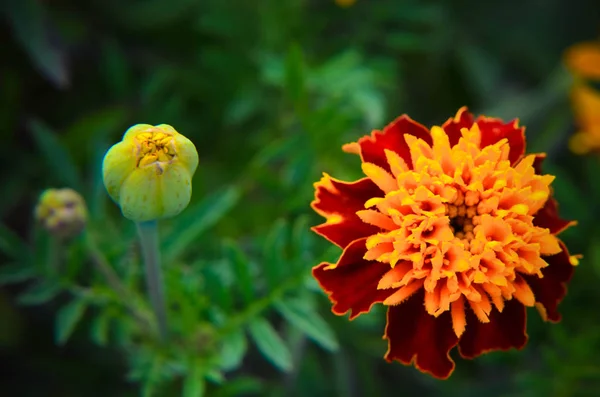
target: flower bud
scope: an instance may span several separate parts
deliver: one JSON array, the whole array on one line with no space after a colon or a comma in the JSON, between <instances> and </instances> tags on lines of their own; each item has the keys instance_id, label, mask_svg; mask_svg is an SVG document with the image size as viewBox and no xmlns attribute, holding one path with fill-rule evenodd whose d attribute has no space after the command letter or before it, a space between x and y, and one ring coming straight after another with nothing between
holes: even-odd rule
<instances>
[{"instance_id":1,"label":"flower bud","mask_svg":"<svg viewBox=\"0 0 600 397\"><path fill-rule=\"evenodd\" d=\"M138 124L128 129L120 142L111 147L104 157L103 166L103 181L109 195L119 205L124 217L136 222L142 222L175 216L186 208L191 198L192 190L191 181L198 164L198 155L194 144L169 125L163 124L156 126L145 124Z\"/></svg>"},{"instance_id":2,"label":"flower bud","mask_svg":"<svg viewBox=\"0 0 600 397\"><path fill-rule=\"evenodd\" d=\"M76 236L82 232L87 222L87 211L84 199L75 191L69 188L61 189L47 189L41 195L35 210L35 217L51 234L61 239L68 239Z\"/></svg>"}]
</instances>

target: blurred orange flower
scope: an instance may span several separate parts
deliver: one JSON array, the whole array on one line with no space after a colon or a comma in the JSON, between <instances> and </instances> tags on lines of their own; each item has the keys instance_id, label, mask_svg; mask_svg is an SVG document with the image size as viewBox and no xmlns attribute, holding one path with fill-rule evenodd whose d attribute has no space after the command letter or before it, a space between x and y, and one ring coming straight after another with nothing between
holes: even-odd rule
<instances>
[{"instance_id":1,"label":"blurred orange flower","mask_svg":"<svg viewBox=\"0 0 600 397\"><path fill-rule=\"evenodd\" d=\"M378 303L388 306L387 321L384 338L388 340L387 362L396 360L442 379L449 378L455 366L448 352L456 346L463 358L473 358L489 351L524 347L528 338L526 331L526 306L536 306L544 320L560 321L557 305L564 298L576 261L556 235L574 223L559 218L550 185L555 177L540 172L544 154L525 155L524 129L516 120L508 123L492 118L480 117L475 120L465 107L442 126L428 129L404 115L384 128L343 147L345 151L360 155L365 177L355 182L344 182L325 175L315 186L314 210L326 218L326 222L312 229L344 251L336 264L322 263L313 268L313 274L333 303L332 311L339 316L349 312L351 320Z\"/></svg>"},{"instance_id":2,"label":"blurred orange flower","mask_svg":"<svg viewBox=\"0 0 600 397\"><path fill-rule=\"evenodd\" d=\"M574 81L571 92L571 98L576 122L580 130L571 139L569 143L571 149L574 153L581 154L600 150L600 92L590 86L589 82L600 81L600 42L588 42L577 44L568 49L565 54L565 65L573 75Z\"/></svg>"},{"instance_id":3,"label":"blurred orange flower","mask_svg":"<svg viewBox=\"0 0 600 397\"><path fill-rule=\"evenodd\" d=\"M355 0L335 0L335 2L338 6L346 8L351 6L357 1Z\"/></svg>"}]
</instances>

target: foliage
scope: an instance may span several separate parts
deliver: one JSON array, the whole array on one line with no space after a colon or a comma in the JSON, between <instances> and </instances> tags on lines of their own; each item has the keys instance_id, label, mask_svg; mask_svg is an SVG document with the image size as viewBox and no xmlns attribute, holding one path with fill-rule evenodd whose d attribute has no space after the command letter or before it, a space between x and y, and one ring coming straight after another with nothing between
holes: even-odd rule
<instances>
[{"instance_id":1,"label":"foliage","mask_svg":"<svg viewBox=\"0 0 600 397\"><path fill-rule=\"evenodd\" d=\"M561 53L568 45L597 36L597 2L546 0L542 14L536 1L517 2L357 0L353 7L339 8L334 1L222 0L75 1L12 0L2 3L5 36L11 38L4 49L0 117L3 128L0 158L5 161L0 202L0 286L0 343L13 364L3 379L3 390L11 395L162 396L375 396L407 395L590 396L599 394L600 323L593 302L599 299L600 253L598 158L577 158L567 152L566 139L574 129L568 99L569 80L560 63ZM329 304L311 276L310 267L339 255L308 229L321 221L310 209L313 186L324 171L346 180L360 176L357 160L339 150L341 146L405 113L428 124L441 123L465 103L474 111L509 119L517 117L528 127L529 151L547 151L546 171L557 176L554 188L564 217L579 220L579 225L563 234L572 252L585 254L561 308L563 322L545 325L531 312L529 345L524 351L492 354L474 362L460 361L456 372L449 381L435 381L411 368L384 363L385 341L380 340L385 315L378 309L351 322L330 313ZM143 269L133 223L123 219L103 188L100 169L105 151L134 123L170 124L197 144L201 163L194 178L192 203L180 216L160 224L171 339L159 343L143 280ZM47 187L76 188L87 200L91 217L85 234L67 244L56 241L33 223L31 212L39 193Z\"/></svg>"}]
</instances>

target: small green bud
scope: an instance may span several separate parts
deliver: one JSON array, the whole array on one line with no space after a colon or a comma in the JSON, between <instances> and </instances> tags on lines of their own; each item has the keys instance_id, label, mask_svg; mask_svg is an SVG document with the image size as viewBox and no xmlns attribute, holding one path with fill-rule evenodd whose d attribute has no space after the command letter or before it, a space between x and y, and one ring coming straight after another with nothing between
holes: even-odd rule
<instances>
[{"instance_id":1,"label":"small green bud","mask_svg":"<svg viewBox=\"0 0 600 397\"><path fill-rule=\"evenodd\" d=\"M194 144L169 125L163 124L156 126L145 124L138 124L128 129L120 142L111 147L104 157L103 166L103 181L109 195L119 205L124 217L136 222L143 222L176 216L187 207L191 198L192 190L191 179L198 165L198 155Z\"/></svg>"},{"instance_id":2,"label":"small green bud","mask_svg":"<svg viewBox=\"0 0 600 397\"><path fill-rule=\"evenodd\" d=\"M85 202L79 193L69 188L61 189L47 189L41 194L35 210L35 217L43 226L47 230L53 235L61 239L68 239L76 236L82 232L85 227L88 218Z\"/></svg>"}]
</instances>

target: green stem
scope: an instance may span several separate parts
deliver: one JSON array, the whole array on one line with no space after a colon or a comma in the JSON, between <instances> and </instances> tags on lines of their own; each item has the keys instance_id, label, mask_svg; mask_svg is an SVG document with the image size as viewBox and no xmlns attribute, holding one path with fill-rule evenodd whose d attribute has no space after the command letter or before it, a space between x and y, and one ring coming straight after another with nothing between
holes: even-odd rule
<instances>
[{"instance_id":1,"label":"green stem","mask_svg":"<svg viewBox=\"0 0 600 397\"><path fill-rule=\"evenodd\" d=\"M89 256L92 262L98 271L104 278L111 289L118 295L125 306L130 313L138 322L142 331L149 328L149 319L147 315L145 316L139 312L134 303L135 299L131 292L121 281L119 277L110 264L102 252L98 247L91 233L87 232L85 237L85 241Z\"/></svg>"},{"instance_id":2,"label":"green stem","mask_svg":"<svg viewBox=\"0 0 600 397\"><path fill-rule=\"evenodd\" d=\"M140 239L142 249L142 253L145 264L145 270L147 287L153 309L158 323L159 335L164 340L167 336L167 324L166 307L163 289L163 281L162 272L160 264L160 256L158 232L158 226L156 221L149 221L147 222L141 222L137 223L138 232Z\"/></svg>"}]
</instances>

